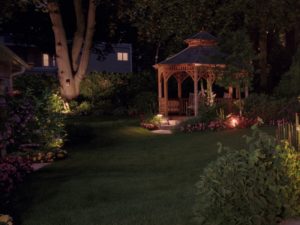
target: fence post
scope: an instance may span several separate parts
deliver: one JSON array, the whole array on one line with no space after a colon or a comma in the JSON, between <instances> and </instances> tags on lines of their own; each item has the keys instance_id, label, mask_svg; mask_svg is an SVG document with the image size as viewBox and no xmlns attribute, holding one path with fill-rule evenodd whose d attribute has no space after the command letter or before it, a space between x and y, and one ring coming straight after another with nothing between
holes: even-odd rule
<instances>
[{"instance_id":1,"label":"fence post","mask_svg":"<svg viewBox=\"0 0 300 225\"><path fill-rule=\"evenodd\" d=\"M296 127L296 140L297 150L300 151L300 130L299 119L299 115L300 114L296 113L296 125L295 123Z\"/></svg>"}]
</instances>

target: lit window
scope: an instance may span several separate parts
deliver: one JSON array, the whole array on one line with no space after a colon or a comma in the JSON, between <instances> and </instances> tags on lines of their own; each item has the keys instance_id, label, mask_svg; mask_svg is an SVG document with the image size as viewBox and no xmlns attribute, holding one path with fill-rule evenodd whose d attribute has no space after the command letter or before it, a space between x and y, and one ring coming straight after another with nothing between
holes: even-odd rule
<instances>
[{"instance_id":1,"label":"lit window","mask_svg":"<svg viewBox=\"0 0 300 225\"><path fill-rule=\"evenodd\" d=\"M124 52L118 52L117 55L117 60L120 61L128 61L128 53Z\"/></svg>"},{"instance_id":2,"label":"lit window","mask_svg":"<svg viewBox=\"0 0 300 225\"><path fill-rule=\"evenodd\" d=\"M42 56L43 60L43 66L49 66L49 54L44 53Z\"/></svg>"}]
</instances>

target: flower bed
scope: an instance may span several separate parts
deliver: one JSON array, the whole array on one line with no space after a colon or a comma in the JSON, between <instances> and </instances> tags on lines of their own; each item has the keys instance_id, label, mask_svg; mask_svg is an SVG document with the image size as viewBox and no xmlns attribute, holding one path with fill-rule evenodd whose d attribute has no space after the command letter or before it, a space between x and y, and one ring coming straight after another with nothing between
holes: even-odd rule
<instances>
[{"instance_id":1,"label":"flower bed","mask_svg":"<svg viewBox=\"0 0 300 225\"><path fill-rule=\"evenodd\" d=\"M16 189L19 183L21 183L28 174L32 172L32 169L30 161L23 158L19 156L8 156L0 160L0 212L7 209L9 207L6 207L10 204L12 194Z\"/></svg>"},{"instance_id":2,"label":"flower bed","mask_svg":"<svg viewBox=\"0 0 300 225\"><path fill-rule=\"evenodd\" d=\"M224 120L220 119L216 119L208 122L196 122L192 121L192 123L187 122L179 126L177 129L182 132L189 132L187 133L198 131L204 131L208 130L212 131L216 131L228 129L241 128L246 128L250 127L255 124L259 124L263 122L261 120L259 117L255 119L248 118L241 116L234 115L230 114Z\"/></svg>"},{"instance_id":3,"label":"flower bed","mask_svg":"<svg viewBox=\"0 0 300 225\"><path fill-rule=\"evenodd\" d=\"M32 163L47 163L67 158L68 154L66 150L58 149L53 149L55 150L45 151L30 151L26 153L25 157Z\"/></svg>"}]
</instances>

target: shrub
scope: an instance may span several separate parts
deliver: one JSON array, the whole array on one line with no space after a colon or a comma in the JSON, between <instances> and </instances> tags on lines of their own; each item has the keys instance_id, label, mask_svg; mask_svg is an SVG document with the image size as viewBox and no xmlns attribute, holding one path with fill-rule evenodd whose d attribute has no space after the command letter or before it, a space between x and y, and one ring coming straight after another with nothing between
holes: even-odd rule
<instances>
[{"instance_id":1,"label":"shrub","mask_svg":"<svg viewBox=\"0 0 300 225\"><path fill-rule=\"evenodd\" d=\"M66 135L64 127L64 115L61 113L63 109L63 100L55 93L45 90L44 91L41 96L34 96L30 90L8 100L9 124L12 130L13 138L8 145L8 149L11 151L16 151L21 146L25 144L38 144L44 149L60 148L62 145Z\"/></svg>"},{"instance_id":2,"label":"shrub","mask_svg":"<svg viewBox=\"0 0 300 225\"><path fill-rule=\"evenodd\" d=\"M205 169L197 185L197 189L196 208L195 212L198 220L201 224L213 225L233 225L237 224L250 225L269 225L276 224L283 219L300 215L300 207L299 203L300 197L300 168L299 153L286 143L276 144L274 138L254 129L252 137L246 137L247 143L247 149L238 150L228 149L215 161L209 164Z\"/></svg>"},{"instance_id":3,"label":"shrub","mask_svg":"<svg viewBox=\"0 0 300 225\"><path fill-rule=\"evenodd\" d=\"M298 103L296 98L289 99L279 98L263 94L257 95L259 94L252 94L247 98L245 99L244 108L244 115L249 118L256 118L257 116L261 117L264 121L268 123L275 120L281 119L285 119L290 120L294 118L294 113L300 109L299 103Z\"/></svg>"},{"instance_id":4,"label":"shrub","mask_svg":"<svg viewBox=\"0 0 300 225\"><path fill-rule=\"evenodd\" d=\"M30 173L32 170L31 166L29 162L30 161L25 160L18 156L8 156L0 160L0 194L1 192L0 199L0 211L4 211L6 207L10 202L11 196L13 192L16 188L19 183L22 182L26 175Z\"/></svg>"},{"instance_id":5,"label":"shrub","mask_svg":"<svg viewBox=\"0 0 300 225\"><path fill-rule=\"evenodd\" d=\"M76 108L75 113L82 115L86 115L90 113L91 113L92 108L91 104L87 101L84 101L80 103Z\"/></svg>"},{"instance_id":6,"label":"shrub","mask_svg":"<svg viewBox=\"0 0 300 225\"><path fill-rule=\"evenodd\" d=\"M287 97L296 97L300 95L300 85L299 87L300 79L300 49L299 47L294 57L292 65L290 67L289 71L287 72L283 75L281 80L276 88L275 92L280 96Z\"/></svg>"},{"instance_id":7,"label":"shrub","mask_svg":"<svg viewBox=\"0 0 300 225\"><path fill-rule=\"evenodd\" d=\"M164 118L160 115L147 115L146 117L141 119L141 123L140 125L144 128L148 129L149 130L154 130L159 128L165 118Z\"/></svg>"},{"instance_id":8,"label":"shrub","mask_svg":"<svg viewBox=\"0 0 300 225\"><path fill-rule=\"evenodd\" d=\"M58 92L58 83L56 77L42 74L30 75L26 75L16 77L14 83L15 87L19 90L21 94L7 98L6 130L12 132L0 132L0 145L6 145L9 151L15 151L22 148L24 144L28 146L36 144L44 149L60 148L66 135L64 127L64 116L62 113L64 110L64 103Z\"/></svg>"},{"instance_id":9,"label":"shrub","mask_svg":"<svg viewBox=\"0 0 300 225\"><path fill-rule=\"evenodd\" d=\"M91 112L97 114L109 114L107 115L116 114L116 115L123 114L152 113L156 108L155 103L156 96L152 93L156 86L154 76L148 73L136 74L124 74L92 73L86 77L86 78L81 84L81 96L78 98L79 104L84 101L89 102L91 106Z\"/></svg>"},{"instance_id":10,"label":"shrub","mask_svg":"<svg viewBox=\"0 0 300 225\"><path fill-rule=\"evenodd\" d=\"M129 105L129 115L136 115L154 113L157 111L157 97L153 92L147 91L149 92L142 92L135 96L131 101Z\"/></svg>"},{"instance_id":11,"label":"shrub","mask_svg":"<svg viewBox=\"0 0 300 225\"><path fill-rule=\"evenodd\" d=\"M38 74L23 74L23 75L15 77L14 82L14 87L18 90L22 92L26 92L29 89L31 89L34 96L41 96L45 90L46 89L55 92L59 91L59 85L57 77L53 76L54 75Z\"/></svg>"}]
</instances>

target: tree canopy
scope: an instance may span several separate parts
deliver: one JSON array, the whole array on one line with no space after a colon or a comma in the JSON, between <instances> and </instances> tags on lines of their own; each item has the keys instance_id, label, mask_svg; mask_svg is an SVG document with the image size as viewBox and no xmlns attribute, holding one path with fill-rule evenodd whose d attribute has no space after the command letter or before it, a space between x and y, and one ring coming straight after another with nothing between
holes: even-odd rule
<instances>
[{"instance_id":1,"label":"tree canopy","mask_svg":"<svg viewBox=\"0 0 300 225\"><path fill-rule=\"evenodd\" d=\"M111 40L116 42L121 41L131 42L135 48L134 55L135 63L140 70L151 69L152 65L170 55L174 54L183 48L183 40L202 29L220 37L222 46L230 56L230 61L237 61L233 58L238 58L242 61L247 62L254 70L255 80L254 84L260 91L266 91L275 86L280 79L281 75L287 71L290 65L297 46L300 40L300 25L299 21L300 2L296 0L268 0L264 1L254 0L189 0L185 1L175 0L163 1L155 0L151 1L139 0L126 1L122 0L114 0L112 1L101 1L101 7L98 7L98 13L95 26L97 39L101 37L103 41ZM24 11L24 3L33 2L36 9L47 11L47 4L59 4L60 10L69 9L62 15L64 28L73 28L65 31L68 40L81 32L77 25L82 24L73 19L76 14L75 2L82 2L78 0L58 1L27 0L17 1L9 0L4 2L0 10L2 17L11 18L13 10ZM82 1L83 14L87 13L87 1ZM74 61L71 64L73 73L77 70ZM239 38L242 33L245 38ZM18 30L20 25L15 24ZM34 21L29 21L35 26ZM75 37L73 44L77 42Z\"/></svg>"}]
</instances>

